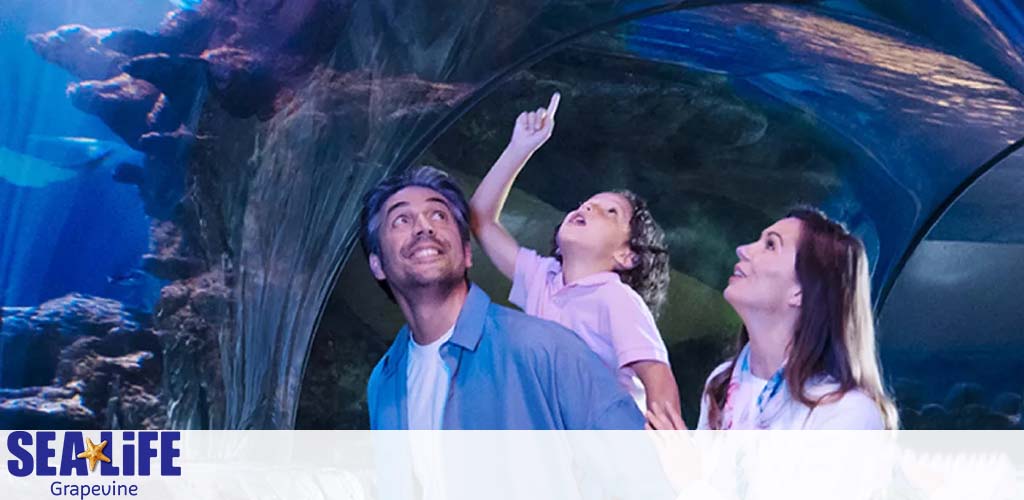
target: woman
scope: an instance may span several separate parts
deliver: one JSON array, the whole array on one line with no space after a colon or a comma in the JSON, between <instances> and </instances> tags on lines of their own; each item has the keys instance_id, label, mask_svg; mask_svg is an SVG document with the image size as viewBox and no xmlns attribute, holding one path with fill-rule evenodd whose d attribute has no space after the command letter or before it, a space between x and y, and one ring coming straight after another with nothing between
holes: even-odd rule
<instances>
[{"instance_id":1,"label":"woman","mask_svg":"<svg viewBox=\"0 0 1024 500\"><path fill-rule=\"evenodd\" d=\"M898 427L897 411L883 388L876 353L866 256L861 242L818 210L799 208L764 231L758 241L736 248L739 259L723 295L743 320L738 353L713 371L704 388L698 429L888 429ZM672 429L673 416L670 409L660 408L648 413L649 425L656 429Z\"/></svg>"}]
</instances>

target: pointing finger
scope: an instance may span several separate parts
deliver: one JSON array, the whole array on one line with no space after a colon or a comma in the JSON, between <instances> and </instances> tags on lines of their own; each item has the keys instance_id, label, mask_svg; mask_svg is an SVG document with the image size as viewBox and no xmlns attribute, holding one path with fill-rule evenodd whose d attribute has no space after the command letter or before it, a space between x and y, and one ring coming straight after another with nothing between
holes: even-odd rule
<instances>
[{"instance_id":1,"label":"pointing finger","mask_svg":"<svg viewBox=\"0 0 1024 500\"><path fill-rule=\"evenodd\" d=\"M547 114L550 119L554 119L555 114L558 108L560 101L560 92L555 92L552 96L547 109Z\"/></svg>"}]
</instances>

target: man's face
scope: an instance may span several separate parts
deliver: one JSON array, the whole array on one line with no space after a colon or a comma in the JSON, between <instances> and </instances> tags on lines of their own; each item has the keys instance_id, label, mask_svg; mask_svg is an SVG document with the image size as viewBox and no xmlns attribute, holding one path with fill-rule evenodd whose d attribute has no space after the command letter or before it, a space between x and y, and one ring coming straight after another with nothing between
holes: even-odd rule
<instances>
[{"instance_id":1,"label":"man's face","mask_svg":"<svg viewBox=\"0 0 1024 500\"><path fill-rule=\"evenodd\" d=\"M463 280L467 269L472 266L469 242L462 242L457 222L445 198L437 192L428 188L413 186L398 191L386 200L381 209L380 217L379 240L380 254L371 254L370 259L371 270L378 280L386 280L397 295L404 295L418 288L454 285Z\"/></svg>"}]
</instances>

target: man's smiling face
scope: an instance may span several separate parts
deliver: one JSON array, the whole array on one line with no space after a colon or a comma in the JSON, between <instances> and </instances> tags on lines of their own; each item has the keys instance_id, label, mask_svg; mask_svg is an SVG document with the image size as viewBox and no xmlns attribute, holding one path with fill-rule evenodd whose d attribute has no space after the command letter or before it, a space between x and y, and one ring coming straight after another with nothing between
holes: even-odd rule
<instances>
[{"instance_id":1,"label":"man's smiling face","mask_svg":"<svg viewBox=\"0 0 1024 500\"><path fill-rule=\"evenodd\" d=\"M380 208L379 253L370 256L371 269L378 280L387 280L393 291L399 294L419 288L453 284L464 279L466 270L472 265L469 241L462 241L458 224L447 201L439 192L424 187L410 186L399 191L389 197Z\"/></svg>"}]
</instances>

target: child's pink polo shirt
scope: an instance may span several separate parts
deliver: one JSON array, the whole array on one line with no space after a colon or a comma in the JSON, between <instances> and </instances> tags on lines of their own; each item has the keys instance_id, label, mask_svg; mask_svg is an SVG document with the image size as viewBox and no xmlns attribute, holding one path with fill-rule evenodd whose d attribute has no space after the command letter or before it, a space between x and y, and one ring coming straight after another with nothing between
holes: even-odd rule
<instances>
[{"instance_id":1,"label":"child's pink polo shirt","mask_svg":"<svg viewBox=\"0 0 1024 500\"><path fill-rule=\"evenodd\" d=\"M622 282L618 273L605 272L592 275L571 284L565 285L560 263L554 257L541 257L532 249L521 248L517 256L509 300L531 315L556 322L573 331L599 356L610 369L615 371L619 382L628 390L642 410L646 410L644 388L634 371L625 365L638 361L656 361L668 364L668 353L649 308L632 288Z\"/></svg>"}]
</instances>

